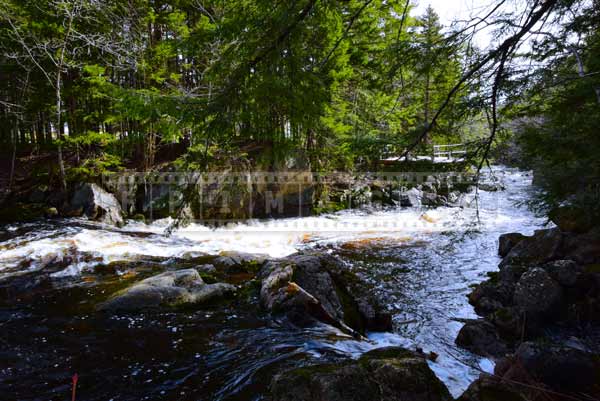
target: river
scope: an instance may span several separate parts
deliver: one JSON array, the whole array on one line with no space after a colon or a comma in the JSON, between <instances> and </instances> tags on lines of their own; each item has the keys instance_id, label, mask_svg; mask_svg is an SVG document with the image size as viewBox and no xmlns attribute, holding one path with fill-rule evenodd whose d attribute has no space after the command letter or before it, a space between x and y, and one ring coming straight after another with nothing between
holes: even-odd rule
<instances>
[{"instance_id":1,"label":"river","mask_svg":"<svg viewBox=\"0 0 600 401\"><path fill-rule=\"evenodd\" d=\"M78 399L93 400L185 399L208 400L263 400L273 374L291 367L358 357L363 352L386 345L399 345L440 355L430 366L456 397L481 373L493 369L493 362L456 347L453 342L462 324L455 319L475 317L466 297L472 285L485 280L487 272L498 269L497 243L499 234L510 232L529 234L545 224L522 204L531 197L531 174L512 169L496 168L494 173L505 183L506 191L481 192L471 207L430 209L398 208L348 210L328 215L238 224L214 230L195 224L166 237L162 234L169 221L158 221L148 225L132 221L120 230L76 219L0 226L0 393L9 399L30 400L65 399L70 396L72 374L78 373ZM147 276L166 266L176 266L205 253L242 252L282 257L307 248L340 256L347 266L367 280L393 315L393 333L369 333L367 340L357 341L325 325L302 330L262 312L255 295L210 307L134 314L108 315L95 312L95 305L136 278Z\"/></svg>"}]
</instances>

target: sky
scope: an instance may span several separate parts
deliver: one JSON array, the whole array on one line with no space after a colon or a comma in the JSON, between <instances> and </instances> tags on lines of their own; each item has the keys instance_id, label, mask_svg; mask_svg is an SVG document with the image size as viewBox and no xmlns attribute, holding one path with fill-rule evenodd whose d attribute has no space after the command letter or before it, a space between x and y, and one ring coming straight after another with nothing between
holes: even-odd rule
<instances>
[{"instance_id":1,"label":"sky","mask_svg":"<svg viewBox=\"0 0 600 401\"><path fill-rule=\"evenodd\" d=\"M411 0L411 4L416 5L412 12L413 17L423 14L428 6L431 5L439 16L442 24L447 26L455 20L469 20L472 16L482 15L491 9L490 5L494 4L494 0ZM481 32L476 35L475 42L479 47L484 48L490 45L491 37L489 32Z\"/></svg>"},{"instance_id":2,"label":"sky","mask_svg":"<svg viewBox=\"0 0 600 401\"><path fill-rule=\"evenodd\" d=\"M432 6L438 14L442 23L448 24L455 18L466 18L472 9L474 0L414 0L410 3L418 5L413 10L413 15L418 15L423 14L428 5Z\"/></svg>"}]
</instances>

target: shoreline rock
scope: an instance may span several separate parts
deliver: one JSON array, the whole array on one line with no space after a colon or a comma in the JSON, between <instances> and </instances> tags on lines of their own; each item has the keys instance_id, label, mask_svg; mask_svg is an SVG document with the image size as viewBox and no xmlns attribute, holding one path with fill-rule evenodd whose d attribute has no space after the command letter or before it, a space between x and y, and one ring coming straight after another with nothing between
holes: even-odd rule
<instances>
[{"instance_id":1,"label":"shoreline rock","mask_svg":"<svg viewBox=\"0 0 600 401\"><path fill-rule=\"evenodd\" d=\"M459 332L456 343L480 355L499 358L496 366L495 377L483 376L473 384L459 399L465 401L478 401L499 399L516 400L532 399L541 395L548 396L543 391L531 392L531 386L574 395L582 391L600 395L600 378L600 356L555 343L544 332L557 326L577 328L583 325L597 327L600 322L600 264L600 231L593 229L583 232L570 226L570 232L557 228L538 230L531 236L523 236L517 233L503 234L499 241L499 255L505 255L499 265L499 271L490 273L490 278L476 286L469 296L469 302L483 319L468 321ZM519 381L532 385L528 388L512 384Z\"/></svg>"},{"instance_id":2,"label":"shoreline rock","mask_svg":"<svg viewBox=\"0 0 600 401\"><path fill-rule=\"evenodd\" d=\"M562 345L550 343L523 342L518 348L514 354L500 360L496 365L494 375L482 374L457 400L462 401L490 401L494 400L521 401L540 399L555 401L570 399L597 399L600 395L600 357L589 352Z\"/></svg>"},{"instance_id":3,"label":"shoreline rock","mask_svg":"<svg viewBox=\"0 0 600 401\"><path fill-rule=\"evenodd\" d=\"M336 364L315 365L291 370L275 376L271 384L272 401L366 401L375 400L398 401L448 401L453 400L448 390L429 367L424 355L398 347L386 347L365 353L357 360L344 361Z\"/></svg>"}]
</instances>

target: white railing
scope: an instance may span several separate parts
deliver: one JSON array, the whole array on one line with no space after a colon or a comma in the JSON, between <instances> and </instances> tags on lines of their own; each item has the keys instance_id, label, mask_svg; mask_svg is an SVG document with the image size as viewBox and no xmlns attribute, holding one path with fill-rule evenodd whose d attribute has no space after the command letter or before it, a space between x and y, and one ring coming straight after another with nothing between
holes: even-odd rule
<instances>
[{"instance_id":1,"label":"white railing","mask_svg":"<svg viewBox=\"0 0 600 401\"><path fill-rule=\"evenodd\" d=\"M433 148L432 161L435 161L436 157L443 157L449 160L453 160L457 159L464 158L467 153L466 148L464 144L450 144L446 145L434 145Z\"/></svg>"}]
</instances>

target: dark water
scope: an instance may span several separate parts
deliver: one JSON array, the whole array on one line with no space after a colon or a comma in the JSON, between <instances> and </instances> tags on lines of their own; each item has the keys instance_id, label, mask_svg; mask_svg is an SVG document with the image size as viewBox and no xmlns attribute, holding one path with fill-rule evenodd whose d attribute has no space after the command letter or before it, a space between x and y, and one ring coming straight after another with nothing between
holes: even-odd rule
<instances>
[{"instance_id":1,"label":"dark water","mask_svg":"<svg viewBox=\"0 0 600 401\"><path fill-rule=\"evenodd\" d=\"M58 223L47 222L3 227L0 231L0 398L10 400L70 400L72 374L78 373L77 400L189 399L194 400L246 400L265 399L272 376L285 368L355 357L377 346L399 345L433 351L441 356L430 366L457 396L479 375L479 369L491 370L493 364L453 345L461 324L454 319L475 316L465 297L471 285L485 279L486 273L497 268L497 235L512 231L530 233L544 223L516 203L528 198L530 176L513 170L500 170L508 190L481 194L477 208L443 208L432 211L405 209L372 212L351 211L323 217L288 220L285 226L240 226L216 232L197 226L170 239L160 235L160 222L151 227L133 224L120 231L78 221ZM267 315L258 307L256 284L238 280L243 294L235 300L199 308L124 315L109 315L95 311L95 305L130 283L168 268L183 266L198 253L237 250L283 256L301 248L313 248L338 255L350 269L364 277L394 316L394 333L370 333L368 341L356 341L326 326L303 330ZM366 225L357 229L338 225L349 220ZM389 231L387 223L401 225Z\"/></svg>"}]
</instances>

